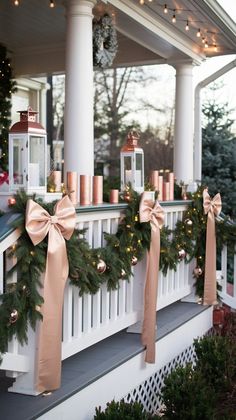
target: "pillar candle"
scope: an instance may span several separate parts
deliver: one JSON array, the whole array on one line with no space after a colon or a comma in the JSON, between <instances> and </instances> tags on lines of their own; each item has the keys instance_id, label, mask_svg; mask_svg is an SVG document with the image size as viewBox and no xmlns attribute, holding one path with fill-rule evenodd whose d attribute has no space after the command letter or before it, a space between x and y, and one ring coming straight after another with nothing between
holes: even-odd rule
<instances>
[{"instance_id":1,"label":"pillar candle","mask_svg":"<svg viewBox=\"0 0 236 420\"><path fill-rule=\"evenodd\" d=\"M55 192L61 192L61 183L62 179L61 175L61 171L53 171L52 174L53 181L55 185Z\"/></svg>"},{"instance_id":2,"label":"pillar candle","mask_svg":"<svg viewBox=\"0 0 236 420\"><path fill-rule=\"evenodd\" d=\"M93 176L93 204L102 204L103 202L103 176Z\"/></svg>"},{"instance_id":3,"label":"pillar candle","mask_svg":"<svg viewBox=\"0 0 236 420\"><path fill-rule=\"evenodd\" d=\"M170 200L173 201L174 199L174 173L172 172L171 171L168 175L168 179L170 186Z\"/></svg>"},{"instance_id":4,"label":"pillar candle","mask_svg":"<svg viewBox=\"0 0 236 420\"><path fill-rule=\"evenodd\" d=\"M69 171L71 172L67 172L67 188L68 194L72 203L75 205L78 203L78 177L77 172L73 171Z\"/></svg>"},{"instance_id":5,"label":"pillar candle","mask_svg":"<svg viewBox=\"0 0 236 420\"><path fill-rule=\"evenodd\" d=\"M169 201L170 199L170 183L168 182L164 182L163 185L163 200L165 201Z\"/></svg>"},{"instance_id":6,"label":"pillar candle","mask_svg":"<svg viewBox=\"0 0 236 420\"><path fill-rule=\"evenodd\" d=\"M91 203L91 176L89 175L80 175L80 204L83 205L90 205Z\"/></svg>"},{"instance_id":7,"label":"pillar candle","mask_svg":"<svg viewBox=\"0 0 236 420\"><path fill-rule=\"evenodd\" d=\"M157 170L153 170L152 172L151 170L150 177L150 183L154 188L156 192L158 189L158 184L159 172Z\"/></svg>"},{"instance_id":8,"label":"pillar candle","mask_svg":"<svg viewBox=\"0 0 236 420\"><path fill-rule=\"evenodd\" d=\"M113 189L111 190L110 191L110 195L109 200L111 204L117 204L119 201L119 190L117 189Z\"/></svg>"},{"instance_id":9,"label":"pillar candle","mask_svg":"<svg viewBox=\"0 0 236 420\"><path fill-rule=\"evenodd\" d=\"M158 196L158 200L161 201L163 200L163 176L159 176L158 185L158 192L159 190Z\"/></svg>"}]
</instances>

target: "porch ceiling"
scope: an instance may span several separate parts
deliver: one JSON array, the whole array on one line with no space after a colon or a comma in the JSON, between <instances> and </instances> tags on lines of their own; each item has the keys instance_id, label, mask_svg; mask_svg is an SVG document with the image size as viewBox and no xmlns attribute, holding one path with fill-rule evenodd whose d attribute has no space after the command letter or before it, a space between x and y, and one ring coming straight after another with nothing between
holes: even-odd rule
<instances>
[{"instance_id":1,"label":"porch ceiling","mask_svg":"<svg viewBox=\"0 0 236 420\"><path fill-rule=\"evenodd\" d=\"M222 9L215 0L200 0L196 2L192 0L165 0L169 10L169 14L164 14L162 1L153 0L152 2L145 0L145 4L141 6L138 0L110 0L106 3L98 3L94 10L96 16L106 10L110 11L114 16L114 20L118 31L119 51L115 62L116 66L167 62L171 64L188 59L199 62L208 56L236 53L236 25ZM0 4L0 43L4 43L12 53L13 64L16 75L42 74L59 72L63 72L65 68L65 47L66 29L64 0L56 0L56 8L50 9L48 0L40 0L22 1L18 7L13 6L13 0L2 0ZM205 48L200 39L195 36L198 29L208 38L209 48ZM177 21L174 25L171 21L173 13L172 9L176 9L176 17ZM186 32L185 27L187 19L189 21L190 31ZM212 47L216 43L217 51Z\"/></svg>"}]
</instances>

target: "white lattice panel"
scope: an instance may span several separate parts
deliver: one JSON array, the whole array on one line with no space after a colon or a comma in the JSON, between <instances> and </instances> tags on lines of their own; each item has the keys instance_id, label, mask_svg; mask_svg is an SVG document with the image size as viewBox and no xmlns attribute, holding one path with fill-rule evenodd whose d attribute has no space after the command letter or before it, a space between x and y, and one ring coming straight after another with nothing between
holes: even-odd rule
<instances>
[{"instance_id":1,"label":"white lattice panel","mask_svg":"<svg viewBox=\"0 0 236 420\"><path fill-rule=\"evenodd\" d=\"M145 410L152 414L157 413L161 406L161 397L160 397L162 386L163 388L165 377L169 375L173 369L174 369L178 366L184 366L188 363L194 363L195 352L193 344L183 351L183 352L173 359L166 365L158 371L151 376L128 394L125 398L125 402L138 402L142 404Z\"/></svg>"}]
</instances>

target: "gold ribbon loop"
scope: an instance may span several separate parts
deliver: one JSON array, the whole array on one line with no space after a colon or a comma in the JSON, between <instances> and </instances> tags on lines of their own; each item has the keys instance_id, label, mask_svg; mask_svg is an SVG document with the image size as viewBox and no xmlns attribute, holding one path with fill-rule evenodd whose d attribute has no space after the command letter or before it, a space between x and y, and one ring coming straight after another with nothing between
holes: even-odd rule
<instances>
[{"instance_id":1,"label":"gold ribbon loop","mask_svg":"<svg viewBox=\"0 0 236 420\"><path fill-rule=\"evenodd\" d=\"M62 328L62 310L65 284L68 276L69 268L66 249L65 239L69 240L73 233L75 225L75 210L68 196L64 196L55 206L55 214L52 216L38 204L31 200L27 201L26 216L26 229L34 245L39 244L45 237L48 233L48 246L46 268L41 293L44 299L44 303L41 308L41 312L43 316L43 320L39 327L39 337L36 370L35 386L38 392L42 392L56 389L60 387L61 375L61 350Z\"/></svg>"},{"instance_id":2,"label":"gold ribbon loop","mask_svg":"<svg viewBox=\"0 0 236 420\"><path fill-rule=\"evenodd\" d=\"M207 218L206 246L205 263L205 268L204 291L204 296L203 303L206 305L212 305L217 304L217 299L216 276L216 245L215 222L215 216L218 216L220 214L222 207L221 197L219 193L215 195L213 199L211 199L206 188L203 193L203 203L204 213L208 215Z\"/></svg>"},{"instance_id":3,"label":"gold ribbon loop","mask_svg":"<svg viewBox=\"0 0 236 420\"><path fill-rule=\"evenodd\" d=\"M144 192L141 198L139 211L141 223L146 222L150 222L151 226L151 237L150 248L147 257L147 263L144 298L144 317L142 331L142 342L146 347L146 354L145 361L149 363L155 363L155 347L156 325L156 310L157 298L158 276L159 268L160 246L160 230L164 223L164 212L157 200L153 207L153 201L149 199L148 195Z\"/></svg>"}]
</instances>

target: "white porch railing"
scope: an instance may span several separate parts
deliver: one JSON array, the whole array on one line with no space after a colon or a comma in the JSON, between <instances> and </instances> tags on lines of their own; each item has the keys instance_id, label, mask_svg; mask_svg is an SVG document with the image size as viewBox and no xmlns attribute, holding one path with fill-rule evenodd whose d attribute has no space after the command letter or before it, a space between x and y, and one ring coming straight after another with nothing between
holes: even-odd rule
<instances>
[{"instance_id":1,"label":"white porch railing","mask_svg":"<svg viewBox=\"0 0 236 420\"><path fill-rule=\"evenodd\" d=\"M105 285L94 296L87 294L80 298L78 289L67 282L64 299L63 327L62 360L133 324L142 319L143 299L143 292L145 277L145 269L146 263L144 259L134 267L133 276L129 281L121 280L119 289L114 291L108 291ZM29 329L29 343L22 347L15 339L9 345L8 352L3 358L3 362L0 368L7 370L7 374L16 378L11 391L34 395L34 375L35 353L37 338L37 333ZM114 233L116 232L123 206L109 206L93 207L95 208L80 208L77 214L77 225L79 229L86 228L86 238L92 248L105 246L103 232ZM189 266L183 262L179 264L176 272L169 270L166 276L159 272L159 281L157 307L158 310L190 294L192 290L193 281ZM187 203L176 204L172 203L162 203L165 210L165 223L170 229L174 228L177 220L181 219ZM12 246L19 236L19 232L15 231L1 242L0 275L0 290L3 290L4 266L4 253ZM10 259L7 264L15 264Z\"/></svg>"},{"instance_id":2,"label":"white porch railing","mask_svg":"<svg viewBox=\"0 0 236 420\"><path fill-rule=\"evenodd\" d=\"M229 306L234 309L236 309L236 248L234 256L230 256L233 260L233 268L231 264L232 271L233 270L231 273L231 279L228 278L228 257L227 246L224 246L221 255L221 270L217 272L217 277L218 281L222 288L221 293L220 291L220 296L223 302ZM231 263L232 265L232 260Z\"/></svg>"}]
</instances>

